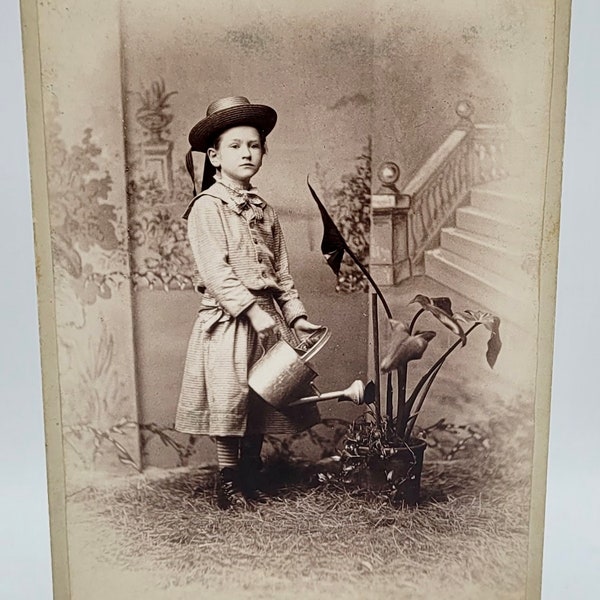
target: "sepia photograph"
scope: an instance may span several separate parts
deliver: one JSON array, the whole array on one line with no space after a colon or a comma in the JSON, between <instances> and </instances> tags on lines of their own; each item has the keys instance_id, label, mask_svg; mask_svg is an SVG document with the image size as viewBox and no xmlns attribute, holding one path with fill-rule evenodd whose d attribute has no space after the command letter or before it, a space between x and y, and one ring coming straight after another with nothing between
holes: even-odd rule
<instances>
[{"instance_id":1,"label":"sepia photograph","mask_svg":"<svg viewBox=\"0 0 600 600\"><path fill-rule=\"evenodd\" d=\"M237 2L110 0L103 3L23 0L22 11L48 466L54 597L72 599L304 598L515 599L540 596L569 17L569 2L546 0L322 1L241 0Z\"/></svg>"}]
</instances>

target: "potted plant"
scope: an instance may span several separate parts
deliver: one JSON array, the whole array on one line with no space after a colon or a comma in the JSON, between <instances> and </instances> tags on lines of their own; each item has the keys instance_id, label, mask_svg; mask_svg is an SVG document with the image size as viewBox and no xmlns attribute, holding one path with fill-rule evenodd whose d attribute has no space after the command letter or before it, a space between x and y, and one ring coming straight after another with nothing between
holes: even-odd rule
<instances>
[{"instance_id":1,"label":"potted plant","mask_svg":"<svg viewBox=\"0 0 600 600\"><path fill-rule=\"evenodd\" d=\"M432 298L419 294L410 302L420 305L409 323L388 319L392 332L387 352L381 361L375 356L376 369L387 374L385 411L382 415L378 403L368 406L366 412L350 426L344 440L341 453L342 471L346 480L377 491L388 490L391 494L392 502L413 505L419 501L420 481L426 441L413 435L416 423L432 385L449 356L467 343L468 336L479 326L484 326L490 333L487 345L486 359L490 367L494 366L501 348L499 318L486 312L468 310L453 314L451 301L448 297ZM409 367L422 358L436 332L432 330L419 330L417 326L425 314L433 316L436 323L451 330L457 338L421 376L410 391L406 388ZM377 306L377 300L374 293L373 306ZM375 309L373 323L378 319ZM394 372L397 384L393 385Z\"/></svg>"},{"instance_id":2,"label":"potted plant","mask_svg":"<svg viewBox=\"0 0 600 600\"><path fill-rule=\"evenodd\" d=\"M164 142L162 134L173 119L173 114L166 112L170 106L167 100L177 92L173 91L167 93L165 83L162 77L159 81L155 81L151 83L150 89L146 89L143 94L137 93L142 105L136 110L136 118L138 122L150 135L149 143L156 143Z\"/></svg>"},{"instance_id":3,"label":"potted plant","mask_svg":"<svg viewBox=\"0 0 600 600\"><path fill-rule=\"evenodd\" d=\"M321 249L331 269L339 275L344 254L348 255L364 275L374 291L371 297L371 318L373 338L376 397L380 400L366 407L366 412L350 426L344 440L341 454L342 472L347 480L373 490L390 490L393 503L417 504L419 498L420 480L426 443L423 439L413 436L415 425L432 385L448 357L455 351L466 344L469 335L481 325L490 331L486 355L487 363L493 368L501 349L500 318L486 312L469 310L453 314L451 299L445 297L431 298L418 293L411 302L420 305L411 320L406 323L395 320L383 293L366 268L349 246L308 181L311 194L319 209L324 227ZM435 322L453 332L457 338L422 375L410 392L407 388L409 363L420 360L437 332L431 330L420 331L417 326L426 315L432 316ZM378 303L383 305L392 332L388 350L381 361L380 354ZM381 371L386 374L385 397L385 412L381 415ZM392 384L396 372L396 387Z\"/></svg>"}]
</instances>

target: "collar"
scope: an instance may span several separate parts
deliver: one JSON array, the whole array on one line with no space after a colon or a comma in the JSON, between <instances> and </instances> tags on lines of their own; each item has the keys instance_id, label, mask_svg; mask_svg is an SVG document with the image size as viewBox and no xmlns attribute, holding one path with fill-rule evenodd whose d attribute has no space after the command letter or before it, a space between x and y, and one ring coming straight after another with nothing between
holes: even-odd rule
<instances>
[{"instance_id":1,"label":"collar","mask_svg":"<svg viewBox=\"0 0 600 600\"><path fill-rule=\"evenodd\" d=\"M222 174L218 172L213 175L215 181L221 184L230 190L236 193L256 193L256 189L254 186L250 185L246 187Z\"/></svg>"},{"instance_id":2,"label":"collar","mask_svg":"<svg viewBox=\"0 0 600 600\"><path fill-rule=\"evenodd\" d=\"M237 213L239 214L247 207L249 203L260 208L264 208L265 202L258 194L257 188L252 186L246 189L226 178L224 178L217 173L215 176L216 183L205 191L212 193L215 186L221 193L217 196L225 202Z\"/></svg>"},{"instance_id":3,"label":"collar","mask_svg":"<svg viewBox=\"0 0 600 600\"><path fill-rule=\"evenodd\" d=\"M201 192L190 202L183 215L184 220L188 217L192 207L196 201L202 196L207 195L218 198L234 212L239 215L246 209L249 203L260 209L265 207L266 203L257 193L257 189L253 187L247 190L231 188L225 183L218 181ZM256 211L259 217L261 211Z\"/></svg>"}]
</instances>

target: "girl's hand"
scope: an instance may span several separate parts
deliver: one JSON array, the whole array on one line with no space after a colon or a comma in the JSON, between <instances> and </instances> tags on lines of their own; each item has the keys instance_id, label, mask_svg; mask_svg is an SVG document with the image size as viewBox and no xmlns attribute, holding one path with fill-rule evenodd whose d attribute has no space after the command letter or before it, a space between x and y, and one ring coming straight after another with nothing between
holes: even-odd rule
<instances>
[{"instance_id":1,"label":"girl's hand","mask_svg":"<svg viewBox=\"0 0 600 600\"><path fill-rule=\"evenodd\" d=\"M278 329L275 321L267 312L260 308L257 304L253 304L246 312L248 318L253 329L257 332L258 336L261 341L276 333Z\"/></svg>"},{"instance_id":2,"label":"girl's hand","mask_svg":"<svg viewBox=\"0 0 600 600\"><path fill-rule=\"evenodd\" d=\"M316 331L320 330L322 326L313 324L303 317L300 317L293 322L292 326L296 334L301 341Z\"/></svg>"}]
</instances>

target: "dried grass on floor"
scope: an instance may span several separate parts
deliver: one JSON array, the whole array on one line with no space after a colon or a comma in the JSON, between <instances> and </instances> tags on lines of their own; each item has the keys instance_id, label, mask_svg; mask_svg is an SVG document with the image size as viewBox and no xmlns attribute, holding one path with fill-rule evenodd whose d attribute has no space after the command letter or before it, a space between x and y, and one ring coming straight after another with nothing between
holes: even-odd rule
<instances>
[{"instance_id":1,"label":"dried grass on floor","mask_svg":"<svg viewBox=\"0 0 600 600\"><path fill-rule=\"evenodd\" d=\"M200 581L204 590L245 590L265 598L289 589L313 590L316 595L325 586L333 585L348 598L407 589L403 597L420 598L424 589L443 589L445 598L470 596L464 591L471 586L475 591L472 597L509 598L523 589L526 565L529 489L528 472L520 466L530 461L519 441L527 438L526 424L513 413L492 423L494 439L490 452L472 452L463 458L447 462L426 459L422 485L423 502L417 509L397 509L381 498L364 496L335 483L307 484L307 466L288 464L285 470L272 465L272 474L281 484L270 503L250 511L224 513L215 507L213 499L214 471L201 469L152 481L141 480L122 489L91 489L73 498L72 515L94 532L95 549L101 558L125 569L166 569L170 574L169 586L181 586Z\"/></svg>"}]
</instances>

